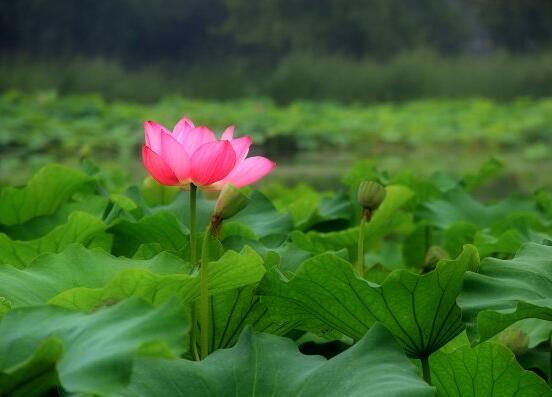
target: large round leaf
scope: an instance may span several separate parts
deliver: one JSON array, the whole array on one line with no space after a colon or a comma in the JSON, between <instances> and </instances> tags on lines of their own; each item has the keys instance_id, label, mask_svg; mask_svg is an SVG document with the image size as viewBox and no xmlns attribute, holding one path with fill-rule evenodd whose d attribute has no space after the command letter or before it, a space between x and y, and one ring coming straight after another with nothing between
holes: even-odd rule
<instances>
[{"instance_id":1,"label":"large round leaf","mask_svg":"<svg viewBox=\"0 0 552 397\"><path fill-rule=\"evenodd\" d=\"M116 222L107 230L114 235L113 247L112 252L117 255L133 256L141 244L148 243L159 243L164 250L177 251L187 246L189 240L188 233L179 222L174 214L166 212L160 212L153 215L147 216L137 221L120 220Z\"/></svg>"},{"instance_id":2,"label":"large round leaf","mask_svg":"<svg viewBox=\"0 0 552 397\"><path fill-rule=\"evenodd\" d=\"M105 236L104 231L106 227L102 220L94 216L84 212L77 211L72 213L69 217L66 223L56 227L47 234L35 240L25 241L12 240L4 234L0 233L0 264L9 264L19 268L27 267L39 254L61 252L69 245L75 243L80 243L88 246L93 244L96 238L102 235Z\"/></svg>"},{"instance_id":3,"label":"large round leaf","mask_svg":"<svg viewBox=\"0 0 552 397\"><path fill-rule=\"evenodd\" d=\"M422 276L405 270L393 271L380 286L370 283L356 276L350 263L332 253L321 254L304 262L300 269L289 282L284 283L272 276L271 281L265 284L265 298L271 311L280 319L295 319L311 325L316 322L324 324L353 338L359 340L373 323L378 321L384 324L397 338L411 357L426 357L444 345L463 330L460 308L456 304L456 299L461 289L463 277L466 270L477 268L479 261L477 250L473 246L468 245L456 260L442 260L435 270Z\"/></svg>"},{"instance_id":4,"label":"large round leaf","mask_svg":"<svg viewBox=\"0 0 552 397\"><path fill-rule=\"evenodd\" d=\"M482 340L488 339L513 323L526 318L538 318L552 321L552 247L529 243L512 260L502 260L494 258L486 258L482 263L478 273L467 273L465 283L459 301L466 318L477 330Z\"/></svg>"},{"instance_id":5,"label":"large round leaf","mask_svg":"<svg viewBox=\"0 0 552 397\"><path fill-rule=\"evenodd\" d=\"M133 296L138 296L155 305L161 304L174 297L178 298L180 302L192 302L200 296L200 278L198 273L191 274L158 274L146 268L135 267L121 270L106 284L97 288L77 287L66 290L50 299L49 303L71 309L88 311L107 303L112 303ZM210 262L208 268L209 294L213 295L244 286L257 283L261 280L265 272L265 268L261 257L249 247L245 247L241 253L227 251L218 261Z\"/></svg>"},{"instance_id":6,"label":"large round leaf","mask_svg":"<svg viewBox=\"0 0 552 397\"><path fill-rule=\"evenodd\" d=\"M268 308L256 293L256 284L230 290L226 292L215 295L210 298L210 308L211 318L209 334L210 338L209 351L233 346L245 327L251 326L255 331L269 333L275 335L283 335L292 330L296 324L289 321L275 322L269 312Z\"/></svg>"},{"instance_id":7,"label":"large round leaf","mask_svg":"<svg viewBox=\"0 0 552 397\"><path fill-rule=\"evenodd\" d=\"M417 376L416 370L384 327L376 324L361 341L348 350L330 360L317 356L306 356L301 354L294 343L288 339L265 334L255 334L245 331L237 345L231 349L217 351L200 362L181 360L141 359L136 362L130 386L123 393L116 393L118 397L145 397L160 396L183 397L224 396L322 397L326 396L417 397L434 396L434 390Z\"/></svg>"},{"instance_id":8,"label":"large round leaf","mask_svg":"<svg viewBox=\"0 0 552 397\"><path fill-rule=\"evenodd\" d=\"M49 378L57 376L63 388L69 391L105 394L116 392L129 381L133 357L138 353L157 356L175 355L181 353L185 345L185 334L189 325L185 311L178 305L170 303L159 308L154 308L137 300L129 300L89 315L48 306L15 309L5 315L0 323L0 394L10 394L28 388L28 384L34 382L36 377L51 374Z\"/></svg>"},{"instance_id":9,"label":"large round leaf","mask_svg":"<svg viewBox=\"0 0 552 397\"><path fill-rule=\"evenodd\" d=\"M514 212L528 212L534 210L534 205L527 201L521 201L517 199L507 199L494 204L486 205L476 200L467 193L459 189L455 189L445 193L442 198L425 203L419 214L421 216L433 225L445 229L457 222L461 221L472 223L480 227L487 227L502 220L506 216Z\"/></svg>"},{"instance_id":10,"label":"large round leaf","mask_svg":"<svg viewBox=\"0 0 552 397\"><path fill-rule=\"evenodd\" d=\"M506 348L499 344L486 342L473 348L469 346L463 346L450 353L437 352L430 359L430 365L433 384L437 387L438 392L441 397L552 397L552 391L540 377L534 373L524 370L517 362L514 355Z\"/></svg>"},{"instance_id":11,"label":"large round leaf","mask_svg":"<svg viewBox=\"0 0 552 397\"><path fill-rule=\"evenodd\" d=\"M2 189L0 196L0 225L12 225L21 224L33 218L54 213L58 209L60 205L70 199L73 194L81 189L86 184L92 181L91 177L81 172L55 164L45 166L41 169L31 178L26 186L20 189L9 187Z\"/></svg>"},{"instance_id":12,"label":"large round leaf","mask_svg":"<svg viewBox=\"0 0 552 397\"><path fill-rule=\"evenodd\" d=\"M115 257L100 249L89 250L81 245L74 244L67 247L62 253L42 255L35 259L28 268L20 269L8 265L0 266L0 295L8 299L12 307L18 307L43 304L55 296L67 290L74 288L102 288L120 272L131 269L146 269L158 274L190 273L191 269L190 265L179 258L168 253L161 253L148 260L135 260L122 257Z\"/></svg>"}]
</instances>

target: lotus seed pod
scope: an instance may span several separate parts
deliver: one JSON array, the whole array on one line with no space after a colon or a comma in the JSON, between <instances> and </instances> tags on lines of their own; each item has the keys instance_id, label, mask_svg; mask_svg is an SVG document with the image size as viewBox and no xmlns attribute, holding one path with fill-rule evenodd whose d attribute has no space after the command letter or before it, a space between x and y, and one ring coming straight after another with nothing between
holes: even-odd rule
<instances>
[{"instance_id":1,"label":"lotus seed pod","mask_svg":"<svg viewBox=\"0 0 552 397\"><path fill-rule=\"evenodd\" d=\"M358 200L362 207L368 209L372 211L376 209L380 206L384 199L386 194L385 188L380 184L376 182L372 181L362 181L358 189Z\"/></svg>"},{"instance_id":2,"label":"lotus seed pod","mask_svg":"<svg viewBox=\"0 0 552 397\"><path fill-rule=\"evenodd\" d=\"M228 183L222 190L217 200L214 212L213 217L222 220L231 218L247 206L250 200L248 193L245 189L239 189Z\"/></svg>"},{"instance_id":3,"label":"lotus seed pod","mask_svg":"<svg viewBox=\"0 0 552 397\"><path fill-rule=\"evenodd\" d=\"M510 349L516 356L521 355L527 351L528 346L529 342L529 338L526 333L519 329L509 329L502 332L499 338L501 343Z\"/></svg>"}]
</instances>

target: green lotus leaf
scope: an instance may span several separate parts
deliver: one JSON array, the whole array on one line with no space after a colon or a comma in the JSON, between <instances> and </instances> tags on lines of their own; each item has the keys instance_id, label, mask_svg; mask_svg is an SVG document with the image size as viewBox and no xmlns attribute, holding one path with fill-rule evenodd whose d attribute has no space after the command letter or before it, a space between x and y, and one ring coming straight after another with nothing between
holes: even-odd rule
<instances>
[{"instance_id":1,"label":"green lotus leaf","mask_svg":"<svg viewBox=\"0 0 552 397\"><path fill-rule=\"evenodd\" d=\"M109 228L108 232L114 234L113 248L112 250L115 255L133 256L141 245L147 243L159 243L165 250L174 251L178 251L184 248L188 245L189 233L178 221L174 214L166 212L160 212L153 215L147 216L139 220L134 222L126 220L121 220Z\"/></svg>"},{"instance_id":2,"label":"green lotus leaf","mask_svg":"<svg viewBox=\"0 0 552 397\"><path fill-rule=\"evenodd\" d=\"M209 332L210 337L209 348L210 351L233 346L238 339L244 328L251 326L255 331L269 333L275 335L283 335L292 330L297 323L286 321L275 322L270 314L267 306L260 299L256 294L256 284L231 290L215 295L210 298L211 328Z\"/></svg>"},{"instance_id":3,"label":"green lotus leaf","mask_svg":"<svg viewBox=\"0 0 552 397\"><path fill-rule=\"evenodd\" d=\"M8 265L0 266L0 295L8 299L12 307L29 306L43 304L55 296L67 290L74 288L100 288L104 286L122 271L132 269L146 269L157 274L188 274L191 270L191 266L182 260L168 253L161 253L148 260L138 260L121 257L117 258L100 249L89 250L81 245L74 244L67 247L62 253L41 255L32 262L28 267L21 269Z\"/></svg>"},{"instance_id":4,"label":"green lotus leaf","mask_svg":"<svg viewBox=\"0 0 552 397\"><path fill-rule=\"evenodd\" d=\"M65 203L60 206L55 213L49 215L45 215L33 218L24 223L11 226L0 227L0 231L6 234L13 240L33 240L47 234L57 227L67 222L68 219L72 213L77 211L84 212L97 217L102 218L109 201L107 198L96 195L84 195L77 199Z\"/></svg>"},{"instance_id":5,"label":"green lotus leaf","mask_svg":"<svg viewBox=\"0 0 552 397\"><path fill-rule=\"evenodd\" d=\"M175 297L181 302L191 302L197 299L200 293L200 283L199 274L158 274L146 268L129 268L121 271L104 286L99 288L76 287L62 292L49 300L51 304L75 310L91 311L100 306L113 303L131 296L138 296L157 306ZM209 294L214 295L230 290L259 282L266 271L261 258L252 248L247 247L240 253L228 250L219 260L209 263L208 271L209 285Z\"/></svg>"},{"instance_id":6,"label":"green lotus leaf","mask_svg":"<svg viewBox=\"0 0 552 397\"><path fill-rule=\"evenodd\" d=\"M528 242L512 260L502 260L495 258L487 258L482 261L479 273L467 273L464 288L459 300L466 320L477 333L482 340L486 340L517 321L528 318L537 318L552 321L552 247Z\"/></svg>"},{"instance_id":7,"label":"green lotus leaf","mask_svg":"<svg viewBox=\"0 0 552 397\"><path fill-rule=\"evenodd\" d=\"M52 214L65 202L70 199L73 194L81 189L93 180L91 177L79 171L64 167L60 165L52 164L42 168L31 178L26 186L22 188L6 187L0 193L0 224L7 225L14 225L24 223L31 219L39 216Z\"/></svg>"},{"instance_id":8,"label":"green lotus leaf","mask_svg":"<svg viewBox=\"0 0 552 397\"><path fill-rule=\"evenodd\" d=\"M94 239L103 234L106 227L104 223L98 218L85 212L74 212L69 217L66 223L55 228L47 234L35 240L25 241L12 240L4 234L0 234L0 264L9 264L19 268L23 268L30 264L38 255L46 253L55 253L63 251L69 245L75 243L80 243L86 245L93 245L99 241Z\"/></svg>"},{"instance_id":9,"label":"green lotus leaf","mask_svg":"<svg viewBox=\"0 0 552 397\"><path fill-rule=\"evenodd\" d=\"M456 260L441 260L435 270L427 274L419 275L406 270L397 270L388 275L381 286L366 281L357 277L350 263L332 253L321 254L305 261L295 275L287 282L283 282L273 275L269 277L264 285L264 299L272 312L277 318L302 321L308 324L323 324L356 340L361 339L368 329L377 321L385 325L400 342L409 356L418 358L426 357L451 340L465 328L461 320L461 312L455 301L461 289L464 273L470 269L476 269L479 263L478 251L472 246L467 245Z\"/></svg>"},{"instance_id":10,"label":"green lotus leaf","mask_svg":"<svg viewBox=\"0 0 552 397\"><path fill-rule=\"evenodd\" d=\"M434 389L422 381L417 375L415 367L411 364L387 330L382 325L375 325L364 338L347 351L329 360L316 356L307 356L300 353L294 343L288 339L266 334L255 334L248 330L243 333L237 345L231 349L217 351L200 362L181 360L138 359L135 364L130 386L122 392L112 395L119 397L146 397L160 395L176 397L229 396L286 396L319 397L329 396L416 397L434 396Z\"/></svg>"},{"instance_id":11,"label":"green lotus leaf","mask_svg":"<svg viewBox=\"0 0 552 397\"><path fill-rule=\"evenodd\" d=\"M490 205L486 205L476 200L467 193L459 189L455 189L445 193L442 198L426 202L420 212L420 216L439 228L445 229L457 222L469 222L481 227L486 227L490 226L494 223L500 221L509 214L517 212L529 212L535 209L533 204L527 201L523 201L518 199L506 199Z\"/></svg>"},{"instance_id":12,"label":"green lotus leaf","mask_svg":"<svg viewBox=\"0 0 552 397\"><path fill-rule=\"evenodd\" d=\"M249 205L232 219L233 222L239 222L245 224L249 228L260 238L275 234L287 233L292 229L293 223L290 215L279 213L268 199L261 192L255 191L251 196Z\"/></svg>"},{"instance_id":13,"label":"green lotus leaf","mask_svg":"<svg viewBox=\"0 0 552 397\"><path fill-rule=\"evenodd\" d=\"M450 353L438 352L430 357L431 376L433 384L437 387L438 395L444 397L552 397L552 391L542 378L532 372L524 370L516 360L514 355L502 345L491 342L485 342L473 348L469 346L463 346Z\"/></svg>"},{"instance_id":14,"label":"green lotus leaf","mask_svg":"<svg viewBox=\"0 0 552 397\"><path fill-rule=\"evenodd\" d=\"M55 377L63 388L70 392L95 393L104 395L116 392L128 383L132 368L133 358L139 355L175 357L182 352L185 345L185 335L189 326L188 317L182 307L170 302L160 308L153 308L135 298L90 314L84 314L50 306L14 309L5 315L0 322L0 390L3 395L24 395L21 390L29 390L29 385L36 382L38 377L48 378L49 382Z\"/></svg>"}]
</instances>

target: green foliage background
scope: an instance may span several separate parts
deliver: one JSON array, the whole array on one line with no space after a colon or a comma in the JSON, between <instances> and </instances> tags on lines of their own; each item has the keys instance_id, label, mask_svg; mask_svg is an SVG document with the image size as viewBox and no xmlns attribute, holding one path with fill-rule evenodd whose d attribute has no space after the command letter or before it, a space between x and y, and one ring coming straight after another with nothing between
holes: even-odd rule
<instances>
[{"instance_id":1,"label":"green foliage background","mask_svg":"<svg viewBox=\"0 0 552 397\"><path fill-rule=\"evenodd\" d=\"M551 99L521 99L504 103L481 98L438 100L420 100L399 104L355 105L347 106L329 102L302 101L286 106L280 106L267 99L228 101L211 101L169 97L151 105L120 101L107 101L98 95L60 96L52 91L31 95L15 92L0 94L0 149L2 153L0 183L21 183L45 163L60 162L76 166L89 160L121 175L121 183L127 178L137 182L145 175L140 159L140 147L143 142L143 120L150 119L163 123L170 129L185 114L199 124L206 125L219 133L228 125L236 124L238 135L252 135L254 142L253 151L275 159L279 165L272 178L290 184L309 178L310 183L323 188L331 188L356 160L367 160L391 171L408 169L425 174L440 170L455 173L476 172L479 165L491 156L496 156L500 161L488 164L487 173L497 172L503 163L507 171L493 188L495 196L520 188L525 191L552 184L544 171L551 165L552 103Z\"/></svg>"}]
</instances>

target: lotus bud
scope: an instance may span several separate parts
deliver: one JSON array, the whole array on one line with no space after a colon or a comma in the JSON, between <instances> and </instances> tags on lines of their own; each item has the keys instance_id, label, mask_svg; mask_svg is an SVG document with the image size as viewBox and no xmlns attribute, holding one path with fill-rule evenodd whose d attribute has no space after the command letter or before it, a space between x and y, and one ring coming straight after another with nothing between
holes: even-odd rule
<instances>
[{"instance_id":1,"label":"lotus bud","mask_svg":"<svg viewBox=\"0 0 552 397\"><path fill-rule=\"evenodd\" d=\"M509 329L502 332L499 338L501 343L507 347L517 356L521 355L527 351L528 346L529 342L529 338L526 333L519 329Z\"/></svg>"},{"instance_id":2,"label":"lotus bud","mask_svg":"<svg viewBox=\"0 0 552 397\"><path fill-rule=\"evenodd\" d=\"M440 261L446 259L450 259L448 252L440 246L432 245L434 246L429 247L424 260L424 268L428 269L432 267Z\"/></svg>"},{"instance_id":3,"label":"lotus bud","mask_svg":"<svg viewBox=\"0 0 552 397\"><path fill-rule=\"evenodd\" d=\"M357 197L359 202L363 208L369 210L370 212L376 210L381 204L384 200L386 193L385 188L380 184L376 182L372 181L362 181L358 189L358 193Z\"/></svg>"},{"instance_id":4,"label":"lotus bud","mask_svg":"<svg viewBox=\"0 0 552 397\"><path fill-rule=\"evenodd\" d=\"M247 206L250 200L249 191L245 189L239 189L230 184L226 184L222 190L216 202L213 218L219 221L231 218Z\"/></svg>"}]
</instances>

